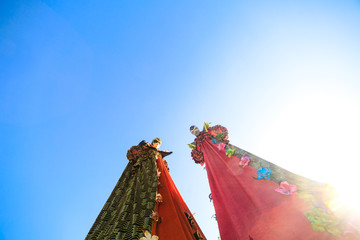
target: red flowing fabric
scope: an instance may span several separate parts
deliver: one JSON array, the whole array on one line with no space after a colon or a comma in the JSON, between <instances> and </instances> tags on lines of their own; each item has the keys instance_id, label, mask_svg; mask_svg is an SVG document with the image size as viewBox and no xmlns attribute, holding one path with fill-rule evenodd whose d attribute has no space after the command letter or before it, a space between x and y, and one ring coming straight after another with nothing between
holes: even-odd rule
<instances>
[{"instance_id":1,"label":"red flowing fabric","mask_svg":"<svg viewBox=\"0 0 360 240\"><path fill-rule=\"evenodd\" d=\"M209 182L221 237L222 240L316 240L348 239L341 237L336 237L327 232L317 232L313 230L311 223L303 213L312 209L296 195L289 196L277 193L274 189L278 187L276 183L270 180L257 180L252 177L257 177L257 170L249 166L242 168L239 167L239 158L235 156L228 157L225 150L219 150L208 138L201 143L201 147L204 157Z\"/></svg>"},{"instance_id":2,"label":"red flowing fabric","mask_svg":"<svg viewBox=\"0 0 360 240\"><path fill-rule=\"evenodd\" d=\"M158 212L160 219L158 222L154 222L152 231L152 235L157 235L160 240L185 240L206 239L200 229L200 228L193 217L185 202L181 196L170 175L164 163L162 158L157 158L157 163L158 171L161 172L159 180L160 183L158 187L158 191L161 195L163 197L163 201L158 205L156 207L155 211ZM185 215L185 212L191 216L190 219ZM194 234L198 234L198 238L195 238Z\"/></svg>"}]
</instances>

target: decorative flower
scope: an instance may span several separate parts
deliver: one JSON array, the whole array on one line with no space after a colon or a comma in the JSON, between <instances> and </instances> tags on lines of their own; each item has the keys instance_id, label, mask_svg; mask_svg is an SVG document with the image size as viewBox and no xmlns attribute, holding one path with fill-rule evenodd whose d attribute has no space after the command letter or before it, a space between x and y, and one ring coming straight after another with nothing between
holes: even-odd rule
<instances>
[{"instance_id":1,"label":"decorative flower","mask_svg":"<svg viewBox=\"0 0 360 240\"><path fill-rule=\"evenodd\" d=\"M323 209L319 208L315 208L310 211L306 212L305 215L311 223L314 230L318 232L322 232L326 231L335 236L339 236L342 235L342 231L340 228L339 223L337 219L334 215L329 214L328 212Z\"/></svg>"},{"instance_id":2,"label":"decorative flower","mask_svg":"<svg viewBox=\"0 0 360 240\"><path fill-rule=\"evenodd\" d=\"M161 172L159 171L157 171L157 175L159 179L160 178Z\"/></svg>"},{"instance_id":3,"label":"decorative flower","mask_svg":"<svg viewBox=\"0 0 360 240\"><path fill-rule=\"evenodd\" d=\"M150 235L152 234L148 231L143 231L143 232L145 236L146 237L141 237L140 240L158 240L159 238L159 237L155 235Z\"/></svg>"},{"instance_id":4,"label":"decorative flower","mask_svg":"<svg viewBox=\"0 0 360 240\"><path fill-rule=\"evenodd\" d=\"M156 196L156 202L159 203L163 202L163 198L161 194L159 193L157 193Z\"/></svg>"},{"instance_id":5,"label":"decorative flower","mask_svg":"<svg viewBox=\"0 0 360 240\"><path fill-rule=\"evenodd\" d=\"M222 133L217 133L217 136L216 134L215 138L220 141L224 141L226 136L225 134L221 132Z\"/></svg>"},{"instance_id":6,"label":"decorative flower","mask_svg":"<svg viewBox=\"0 0 360 240\"><path fill-rule=\"evenodd\" d=\"M216 143L217 141L215 137L212 141L212 143Z\"/></svg>"},{"instance_id":7,"label":"decorative flower","mask_svg":"<svg viewBox=\"0 0 360 240\"><path fill-rule=\"evenodd\" d=\"M226 154L229 158L235 154L235 149L227 149Z\"/></svg>"},{"instance_id":8,"label":"decorative flower","mask_svg":"<svg viewBox=\"0 0 360 240\"><path fill-rule=\"evenodd\" d=\"M275 191L285 195L293 195L297 194L297 190L296 185L292 185L285 181L284 181L280 183L280 187L275 189Z\"/></svg>"},{"instance_id":9,"label":"decorative flower","mask_svg":"<svg viewBox=\"0 0 360 240\"><path fill-rule=\"evenodd\" d=\"M160 221L159 220L159 216L157 212L153 211L152 212L150 215L150 218L154 220L156 222Z\"/></svg>"},{"instance_id":10,"label":"decorative flower","mask_svg":"<svg viewBox=\"0 0 360 240\"><path fill-rule=\"evenodd\" d=\"M254 179L260 180L263 179L270 179L271 177L272 170L271 170L267 167L262 167L257 171L258 177Z\"/></svg>"},{"instance_id":11,"label":"decorative flower","mask_svg":"<svg viewBox=\"0 0 360 240\"><path fill-rule=\"evenodd\" d=\"M224 149L226 145L223 143L221 143L217 145L217 147L219 151L224 150Z\"/></svg>"},{"instance_id":12,"label":"decorative flower","mask_svg":"<svg viewBox=\"0 0 360 240\"><path fill-rule=\"evenodd\" d=\"M247 166L249 164L250 160L251 159L247 156L246 155L242 156L239 162L239 165L243 167Z\"/></svg>"}]
</instances>

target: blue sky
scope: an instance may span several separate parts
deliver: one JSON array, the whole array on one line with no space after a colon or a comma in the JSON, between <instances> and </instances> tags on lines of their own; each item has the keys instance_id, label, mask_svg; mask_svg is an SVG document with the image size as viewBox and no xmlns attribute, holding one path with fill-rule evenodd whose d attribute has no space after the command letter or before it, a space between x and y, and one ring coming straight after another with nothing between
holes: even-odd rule
<instances>
[{"instance_id":1,"label":"blue sky","mask_svg":"<svg viewBox=\"0 0 360 240\"><path fill-rule=\"evenodd\" d=\"M143 139L150 141L156 136L163 140L162 148L175 152L168 159L172 177L184 198L209 240L217 239L216 222L211 217L215 212L208 198L209 190L205 170L193 163L187 144L194 140L188 130L192 124L201 125L205 121L226 126L229 130L232 143L250 152L310 178L343 186L346 180L350 188L357 183L358 155L360 108L360 1L354 1L219 1L59 1L1 1L0 6L0 200L0 240L80 239L84 238L127 164L126 151Z\"/></svg>"}]
</instances>

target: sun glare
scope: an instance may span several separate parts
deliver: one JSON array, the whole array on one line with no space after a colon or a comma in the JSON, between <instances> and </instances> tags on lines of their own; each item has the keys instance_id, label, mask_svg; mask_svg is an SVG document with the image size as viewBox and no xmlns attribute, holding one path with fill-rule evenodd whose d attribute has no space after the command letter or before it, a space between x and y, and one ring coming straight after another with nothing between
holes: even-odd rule
<instances>
[{"instance_id":1,"label":"sun glare","mask_svg":"<svg viewBox=\"0 0 360 240\"><path fill-rule=\"evenodd\" d=\"M305 94L301 94L288 102L286 107L279 112L273 122L269 123L270 129L264 136L262 143L264 147L262 154L270 157L269 160L291 171L309 178L329 184L337 189L340 196L328 205L334 210L345 207L350 208L357 212L360 218L360 195L357 191L358 176L358 170L360 167L360 161L358 157L358 146L360 135L360 102L358 98L347 93L336 91L320 92L310 91Z\"/></svg>"}]
</instances>

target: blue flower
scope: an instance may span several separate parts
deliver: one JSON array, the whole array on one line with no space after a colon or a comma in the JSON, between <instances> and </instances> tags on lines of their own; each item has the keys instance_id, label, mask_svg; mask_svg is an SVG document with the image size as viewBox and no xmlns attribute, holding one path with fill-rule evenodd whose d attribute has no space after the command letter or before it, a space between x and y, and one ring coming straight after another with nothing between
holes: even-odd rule
<instances>
[{"instance_id":1,"label":"blue flower","mask_svg":"<svg viewBox=\"0 0 360 240\"><path fill-rule=\"evenodd\" d=\"M212 141L212 143L216 143L218 141L214 138Z\"/></svg>"},{"instance_id":2,"label":"blue flower","mask_svg":"<svg viewBox=\"0 0 360 240\"><path fill-rule=\"evenodd\" d=\"M262 167L257 171L258 177L255 179L259 180L264 179L270 179L271 177L272 170L271 170L267 167Z\"/></svg>"}]
</instances>

